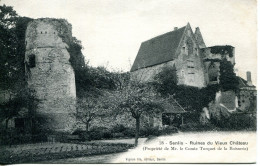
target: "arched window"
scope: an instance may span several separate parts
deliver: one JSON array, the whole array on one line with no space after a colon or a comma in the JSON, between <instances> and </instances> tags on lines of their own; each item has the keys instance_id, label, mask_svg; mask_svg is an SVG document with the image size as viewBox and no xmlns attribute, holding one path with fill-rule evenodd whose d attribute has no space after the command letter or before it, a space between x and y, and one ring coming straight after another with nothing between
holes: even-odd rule
<instances>
[{"instance_id":1,"label":"arched window","mask_svg":"<svg viewBox=\"0 0 260 166\"><path fill-rule=\"evenodd\" d=\"M33 54L29 55L29 67L32 68L36 66L35 57L35 56L36 55Z\"/></svg>"}]
</instances>

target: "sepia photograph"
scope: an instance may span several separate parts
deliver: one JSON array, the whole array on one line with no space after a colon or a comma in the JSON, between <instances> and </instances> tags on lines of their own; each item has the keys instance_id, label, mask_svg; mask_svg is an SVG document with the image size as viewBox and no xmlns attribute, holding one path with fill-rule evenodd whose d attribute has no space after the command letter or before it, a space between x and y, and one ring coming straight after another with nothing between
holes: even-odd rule
<instances>
[{"instance_id":1,"label":"sepia photograph","mask_svg":"<svg viewBox=\"0 0 260 166\"><path fill-rule=\"evenodd\" d=\"M162 163L187 164L256 164L257 158L257 0L247 0L120 0L0 0L0 164L107 164L111 163L122 164L158 164Z\"/></svg>"}]
</instances>

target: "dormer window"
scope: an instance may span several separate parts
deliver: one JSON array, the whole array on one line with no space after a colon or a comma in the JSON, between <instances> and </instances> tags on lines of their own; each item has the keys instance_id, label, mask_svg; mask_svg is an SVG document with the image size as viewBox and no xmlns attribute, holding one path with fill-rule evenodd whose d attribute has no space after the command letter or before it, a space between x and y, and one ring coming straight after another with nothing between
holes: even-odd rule
<instances>
[{"instance_id":1,"label":"dormer window","mask_svg":"<svg viewBox=\"0 0 260 166\"><path fill-rule=\"evenodd\" d=\"M36 65L35 59L35 55L34 54L30 54L32 55L29 55L29 66L30 68L34 68Z\"/></svg>"}]
</instances>

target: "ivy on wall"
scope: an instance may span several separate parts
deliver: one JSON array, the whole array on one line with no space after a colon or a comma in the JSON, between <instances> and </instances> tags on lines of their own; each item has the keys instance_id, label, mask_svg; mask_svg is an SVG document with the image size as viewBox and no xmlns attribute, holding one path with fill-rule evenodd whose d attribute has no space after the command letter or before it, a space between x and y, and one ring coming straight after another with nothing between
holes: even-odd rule
<instances>
[{"instance_id":1,"label":"ivy on wall","mask_svg":"<svg viewBox=\"0 0 260 166\"><path fill-rule=\"evenodd\" d=\"M228 57L233 57L233 47L229 45L225 45L227 46L216 46L210 47L210 52L213 54L221 54L222 56L227 54L230 56Z\"/></svg>"}]
</instances>

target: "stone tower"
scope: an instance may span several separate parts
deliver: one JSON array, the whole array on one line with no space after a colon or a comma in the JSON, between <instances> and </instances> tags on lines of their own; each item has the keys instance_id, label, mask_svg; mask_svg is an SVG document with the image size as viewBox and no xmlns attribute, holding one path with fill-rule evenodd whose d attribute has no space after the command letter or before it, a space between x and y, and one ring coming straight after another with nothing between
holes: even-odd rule
<instances>
[{"instance_id":1,"label":"stone tower","mask_svg":"<svg viewBox=\"0 0 260 166\"><path fill-rule=\"evenodd\" d=\"M76 92L74 71L69 61L70 55L67 50L68 44L72 39L71 25L66 20L58 19L43 18L41 19L36 19L29 23L26 31L25 44L26 44L25 63L26 72L28 77L28 85L30 88L35 90L37 98L41 100L35 113L47 119L47 123L46 127L56 131L71 131L75 124L75 119L72 114L76 112Z\"/></svg>"}]
</instances>

